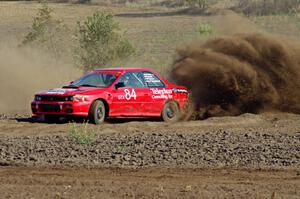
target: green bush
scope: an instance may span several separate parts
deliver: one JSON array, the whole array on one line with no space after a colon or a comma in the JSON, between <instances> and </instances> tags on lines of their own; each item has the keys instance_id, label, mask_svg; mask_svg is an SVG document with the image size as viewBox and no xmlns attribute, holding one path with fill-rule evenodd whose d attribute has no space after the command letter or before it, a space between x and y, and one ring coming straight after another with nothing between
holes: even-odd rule
<instances>
[{"instance_id":1,"label":"green bush","mask_svg":"<svg viewBox=\"0 0 300 199\"><path fill-rule=\"evenodd\" d=\"M70 138L77 144L87 145L91 144L96 141L96 136L95 132L90 129L88 129L88 123L84 123L84 124L79 126L74 123L73 122L69 132Z\"/></svg>"},{"instance_id":2,"label":"green bush","mask_svg":"<svg viewBox=\"0 0 300 199\"><path fill-rule=\"evenodd\" d=\"M198 31L200 35L201 36L206 37L212 34L213 32L213 28L211 24L209 23L201 23L201 25L200 23L198 27Z\"/></svg>"},{"instance_id":3,"label":"green bush","mask_svg":"<svg viewBox=\"0 0 300 199\"><path fill-rule=\"evenodd\" d=\"M261 15L282 14L288 14L295 13L299 8L300 4L300 0L246 0L248 1L242 0L238 0L236 5L235 6L235 10L242 12L247 15Z\"/></svg>"},{"instance_id":4,"label":"green bush","mask_svg":"<svg viewBox=\"0 0 300 199\"><path fill-rule=\"evenodd\" d=\"M52 11L53 11L46 3L42 3L42 7L39 10L37 16L33 17L33 22L29 31L23 40L22 45L25 46L30 46L35 48L39 48L52 54L55 58L59 58L65 55L65 48L67 39L68 31L68 27L64 24L62 20L53 19L51 15Z\"/></svg>"},{"instance_id":5,"label":"green bush","mask_svg":"<svg viewBox=\"0 0 300 199\"><path fill-rule=\"evenodd\" d=\"M77 31L75 35L76 40L78 45L75 49L75 57L78 63L83 66L84 71L88 71L97 67L101 67L105 66L113 61L120 59L126 58L131 55L134 54L135 50L131 43L126 39L120 31L119 24L115 22L112 14L106 12L96 11L92 16L88 16L83 23L78 22Z\"/></svg>"},{"instance_id":6,"label":"green bush","mask_svg":"<svg viewBox=\"0 0 300 199\"><path fill-rule=\"evenodd\" d=\"M189 5L198 7L203 10L207 9L209 5L209 0L186 0L186 1L188 4Z\"/></svg>"}]
</instances>

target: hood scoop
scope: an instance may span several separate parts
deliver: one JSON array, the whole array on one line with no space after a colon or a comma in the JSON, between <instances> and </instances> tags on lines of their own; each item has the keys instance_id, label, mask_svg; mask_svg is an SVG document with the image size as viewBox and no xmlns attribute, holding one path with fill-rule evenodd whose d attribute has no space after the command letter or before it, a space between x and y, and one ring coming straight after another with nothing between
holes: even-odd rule
<instances>
[{"instance_id":1,"label":"hood scoop","mask_svg":"<svg viewBox=\"0 0 300 199\"><path fill-rule=\"evenodd\" d=\"M67 88L72 89L78 89L79 87L80 86L69 85L68 86L64 86L61 88L65 89L69 89Z\"/></svg>"}]
</instances>

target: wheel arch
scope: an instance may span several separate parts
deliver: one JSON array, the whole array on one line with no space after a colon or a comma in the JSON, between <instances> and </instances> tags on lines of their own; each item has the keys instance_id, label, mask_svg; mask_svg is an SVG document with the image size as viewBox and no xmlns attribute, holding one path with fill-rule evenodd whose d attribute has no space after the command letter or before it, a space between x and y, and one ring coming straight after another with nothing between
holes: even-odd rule
<instances>
[{"instance_id":1,"label":"wheel arch","mask_svg":"<svg viewBox=\"0 0 300 199\"><path fill-rule=\"evenodd\" d=\"M179 102L173 99L170 99L166 101L161 112L161 118L163 121L170 122L176 122L180 120L181 116L181 111ZM175 120L173 116L172 117L170 120L169 116L166 116L166 113L164 112L165 110L165 106L169 103L171 103L169 102L175 103L177 107L178 113L177 111L177 115L175 115ZM167 117L167 119L165 118Z\"/></svg>"},{"instance_id":2,"label":"wheel arch","mask_svg":"<svg viewBox=\"0 0 300 199\"><path fill-rule=\"evenodd\" d=\"M177 104L179 109L180 109L180 105L178 101L174 99L167 99L169 100L165 101L164 105L171 101L173 101Z\"/></svg>"},{"instance_id":3,"label":"wheel arch","mask_svg":"<svg viewBox=\"0 0 300 199\"><path fill-rule=\"evenodd\" d=\"M162 115L164 106L165 106L168 102L173 101L176 103L180 111L181 111L180 105L178 101L173 99L169 99L165 101L163 105L163 107L161 111L161 115Z\"/></svg>"},{"instance_id":4,"label":"wheel arch","mask_svg":"<svg viewBox=\"0 0 300 199\"><path fill-rule=\"evenodd\" d=\"M105 106L105 113L106 117L109 117L109 112L110 108L108 102L103 98L98 98L94 100L93 101L90 106L89 109L90 110L92 106L92 105L95 101L99 101L98 100L103 102Z\"/></svg>"}]
</instances>

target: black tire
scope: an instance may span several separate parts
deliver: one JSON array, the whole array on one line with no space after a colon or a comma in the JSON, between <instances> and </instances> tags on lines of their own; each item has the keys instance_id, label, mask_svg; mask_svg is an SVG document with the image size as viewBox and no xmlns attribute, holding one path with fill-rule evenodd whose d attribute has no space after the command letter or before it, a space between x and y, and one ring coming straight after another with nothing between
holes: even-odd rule
<instances>
[{"instance_id":1,"label":"black tire","mask_svg":"<svg viewBox=\"0 0 300 199\"><path fill-rule=\"evenodd\" d=\"M175 101L169 101L164 105L161 116L163 121L168 122L176 122L180 120L181 112L180 114L180 109L178 105Z\"/></svg>"},{"instance_id":2,"label":"black tire","mask_svg":"<svg viewBox=\"0 0 300 199\"><path fill-rule=\"evenodd\" d=\"M89 111L89 118L90 122L96 124L100 124L104 122L106 117L106 110L104 102L100 100L96 100L91 106L91 107Z\"/></svg>"},{"instance_id":3,"label":"black tire","mask_svg":"<svg viewBox=\"0 0 300 199\"><path fill-rule=\"evenodd\" d=\"M60 116L54 115L44 115L44 121L48 123L56 123L60 122Z\"/></svg>"}]
</instances>

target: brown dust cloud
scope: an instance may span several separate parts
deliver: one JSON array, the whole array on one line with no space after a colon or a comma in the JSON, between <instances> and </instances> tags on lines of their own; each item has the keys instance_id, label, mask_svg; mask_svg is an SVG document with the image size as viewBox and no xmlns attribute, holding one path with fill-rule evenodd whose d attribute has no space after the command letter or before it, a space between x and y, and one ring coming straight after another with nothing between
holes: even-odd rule
<instances>
[{"instance_id":1,"label":"brown dust cloud","mask_svg":"<svg viewBox=\"0 0 300 199\"><path fill-rule=\"evenodd\" d=\"M189 45L178 49L176 58L170 70L170 77L177 83L185 86L191 91L192 111L194 116L201 119L213 116L237 115L245 113L258 113L268 110L276 110L300 114L300 46L284 38L258 33L240 34L228 37L211 39L204 43Z\"/></svg>"},{"instance_id":2,"label":"brown dust cloud","mask_svg":"<svg viewBox=\"0 0 300 199\"><path fill-rule=\"evenodd\" d=\"M35 93L41 90L49 89L55 87L60 87L66 84L76 77L79 77L80 72L71 65L52 58L46 54L34 49L22 49L9 45L5 45L1 42L0 49L0 114L30 113L30 103L33 99Z\"/></svg>"}]
</instances>

